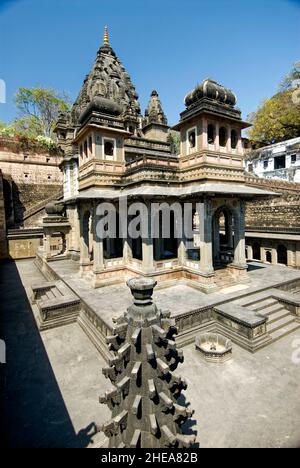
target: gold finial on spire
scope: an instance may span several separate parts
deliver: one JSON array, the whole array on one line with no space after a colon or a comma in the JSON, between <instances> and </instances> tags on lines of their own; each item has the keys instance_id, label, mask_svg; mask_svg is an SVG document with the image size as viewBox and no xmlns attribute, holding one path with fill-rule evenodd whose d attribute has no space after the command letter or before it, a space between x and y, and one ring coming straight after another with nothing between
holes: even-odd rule
<instances>
[{"instance_id":1,"label":"gold finial on spire","mask_svg":"<svg viewBox=\"0 0 300 468\"><path fill-rule=\"evenodd\" d=\"M109 41L108 28L109 27L105 26L104 33L103 44L109 44Z\"/></svg>"}]
</instances>

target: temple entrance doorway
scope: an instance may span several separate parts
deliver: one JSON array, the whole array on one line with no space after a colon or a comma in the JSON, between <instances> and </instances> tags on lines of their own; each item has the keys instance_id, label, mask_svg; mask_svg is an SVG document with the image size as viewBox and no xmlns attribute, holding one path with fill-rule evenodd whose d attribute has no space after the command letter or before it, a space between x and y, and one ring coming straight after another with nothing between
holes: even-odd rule
<instances>
[{"instance_id":1,"label":"temple entrance doorway","mask_svg":"<svg viewBox=\"0 0 300 468\"><path fill-rule=\"evenodd\" d=\"M120 217L118 212L117 211L116 216L115 229L113 229L113 236L104 238L103 243L104 259L108 260L112 259L121 258L123 257L123 240L120 235Z\"/></svg>"},{"instance_id":2,"label":"temple entrance doorway","mask_svg":"<svg viewBox=\"0 0 300 468\"><path fill-rule=\"evenodd\" d=\"M155 222L159 222L159 237L154 239L153 238L154 246L154 257L155 261L158 261L170 259L177 258L178 254L178 240L175 234L175 216L173 210L170 213L170 222L168 235L166 237L166 233L163 232L163 228L162 213L159 213L159 216Z\"/></svg>"},{"instance_id":3,"label":"temple entrance doorway","mask_svg":"<svg viewBox=\"0 0 300 468\"><path fill-rule=\"evenodd\" d=\"M277 253L278 263L280 264L287 265L288 261L287 254L287 248L283 245L279 245L277 248Z\"/></svg>"},{"instance_id":4,"label":"temple entrance doorway","mask_svg":"<svg viewBox=\"0 0 300 468\"><path fill-rule=\"evenodd\" d=\"M212 229L213 237L212 235L213 249L213 260L214 268L220 268L229 264L233 262L234 256L234 217L231 211L226 207L220 207L215 213L213 217L212 225Z\"/></svg>"}]
</instances>

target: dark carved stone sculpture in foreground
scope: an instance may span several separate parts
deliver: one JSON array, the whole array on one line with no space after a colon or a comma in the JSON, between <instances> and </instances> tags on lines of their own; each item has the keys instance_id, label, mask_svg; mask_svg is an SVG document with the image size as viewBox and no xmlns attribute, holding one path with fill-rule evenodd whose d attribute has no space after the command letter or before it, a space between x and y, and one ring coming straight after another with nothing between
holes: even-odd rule
<instances>
[{"instance_id":1,"label":"dark carved stone sculpture in foreground","mask_svg":"<svg viewBox=\"0 0 300 468\"><path fill-rule=\"evenodd\" d=\"M181 434L181 427L184 422L193 415L193 411L176 403L181 393L187 386L185 382L179 375L173 374L179 362L183 362L182 351L177 350L173 337L178 331L169 318L171 313L162 313L152 301L152 295L156 282L151 279L140 278L129 280L128 284L134 297L134 303L127 311L124 316L115 322L114 336L107 338L110 348L116 356L110 361L110 367L103 369L103 374L111 380L113 388L100 398L100 403L106 403L112 411L112 419L101 428L109 439L109 448L129 448L190 447L195 441L195 436Z\"/></svg>"}]
</instances>

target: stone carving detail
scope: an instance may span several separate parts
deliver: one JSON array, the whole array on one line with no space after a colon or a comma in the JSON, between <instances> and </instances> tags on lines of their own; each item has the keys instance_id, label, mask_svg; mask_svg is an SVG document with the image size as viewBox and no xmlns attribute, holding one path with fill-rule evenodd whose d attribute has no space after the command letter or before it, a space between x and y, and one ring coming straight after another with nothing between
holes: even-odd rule
<instances>
[{"instance_id":1,"label":"stone carving detail","mask_svg":"<svg viewBox=\"0 0 300 468\"><path fill-rule=\"evenodd\" d=\"M148 106L145 112L144 125L147 125L151 123L155 123L167 125L168 123L166 116L164 113L160 99L158 94L156 90L152 91Z\"/></svg>"},{"instance_id":2,"label":"stone carving detail","mask_svg":"<svg viewBox=\"0 0 300 468\"><path fill-rule=\"evenodd\" d=\"M89 106L94 106L97 110L102 111L107 114L118 115L125 118L129 115L131 119L137 119L141 113L138 99L138 95L129 75L120 61L109 43L108 34L107 29L105 31L103 43L99 50L94 64L91 71L86 77L80 92L72 108L71 112L61 115L58 124L59 128L63 123L71 128L78 126L83 115Z\"/></svg>"},{"instance_id":3,"label":"stone carving detail","mask_svg":"<svg viewBox=\"0 0 300 468\"><path fill-rule=\"evenodd\" d=\"M113 385L112 389L100 398L100 402L108 405L112 413L112 419L101 428L109 439L109 447L114 448L128 448L191 447L195 441L195 436L183 435L181 431L182 424L193 415L193 411L176 403L182 391L186 388L186 382L178 375L172 373L183 360L183 352L177 349L172 337L178 332L170 319L170 313L160 311L152 301L152 295L156 282L151 279L138 278L127 281L134 298L134 303L121 318L115 321L114 335L106 338L110 348L115 356L110 361L110 367L103 369L103 374L110 379Z\"/></svg>"}]
</instances>

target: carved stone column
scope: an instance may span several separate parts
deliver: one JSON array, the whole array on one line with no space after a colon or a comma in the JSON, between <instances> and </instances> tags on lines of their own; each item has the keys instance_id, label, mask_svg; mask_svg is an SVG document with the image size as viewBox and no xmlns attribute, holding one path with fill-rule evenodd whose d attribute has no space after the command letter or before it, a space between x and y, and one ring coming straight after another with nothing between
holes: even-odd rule
<instances>
[{"instance_id":1,"label":"carved stone column","mask_svg":"<svg viewBox=\"0 0 300 468\"><path fill-rule=\"evenodd\" d=\"M142 269L144 273L152 273L154 270L154 248L152 235L151 228L151 210L149 204L147 204L147 221L148 219L147 228L147 237L142 239Z\"/></svg>"},{"instance_id":2,"label":"carved stone column","mask_svg":"<svg viewBox=\"0 0 300 468\"><path fill-rule=\"evenodd\" d=\"M246 246L245 245L245 209L244 202L240 202L239 216L236 216L235 221L235 242L234 261L234 265L240 267L247 268L245 250Z\"/></svg>"},{"instance_id":3,"label":"carved stone column","mask_svg":"<svg viewBox=\"0 0 300 468\"><path fill-rule=\"evenodd\" d=\"M200 270L202 274L210 275L214 274L213 262L212 239L212 215L211 202L208 200L206 200L202 203L197 204L197 212L199 213L200 229Z\"/></svg>"},{"instance_id":4,"label":"carved stone column","mask_svg":"<svg viewBox=\"0 0 300 468\"><path fill-rule=\"evenodd\" d=\"M101 428L109 439L109 448L189 448L195 443L195 435L183 435L181 426L193 415L193 411L186 405L181 407L178 400L182 392L187 386L185 381L178 375L172 373L183 360L183 354L181 350L177 351L174 336L177 332L174 322L170 320L170 312L161 312L152 301L153 290L156 284L155 280L148 278L129 279L128 284L134 297L134 303L120 319L116 320L112 336L106 337L110 349L114 354L109 363L109 367L103 369L103 373L112 383L112 388L100 397L100 403L108 405L113 417Z\"/></svg>"},{"instance_id":5,"label":"carved stone column","mask_svg":"<svg viewBox=\"0 0 300 468\"><path fill-rule=\"evenodd\" d=\"M96 206L94 207L93 226L93 245L94 259L93 272L96 274L101 272L105 269L104 259L103 238L98 236L97 230L97 226L98 218L96 214Z\"/></svg>"}]
</instances>

